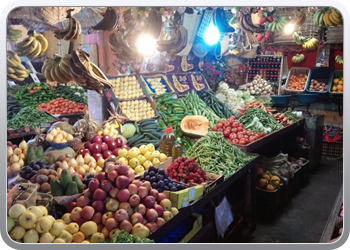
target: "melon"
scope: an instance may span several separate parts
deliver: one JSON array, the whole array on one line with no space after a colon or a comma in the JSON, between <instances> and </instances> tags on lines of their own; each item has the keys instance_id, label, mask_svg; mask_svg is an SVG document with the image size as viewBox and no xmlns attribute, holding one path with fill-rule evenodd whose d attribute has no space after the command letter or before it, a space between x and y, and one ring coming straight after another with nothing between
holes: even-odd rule
<instances>
[{"instance_id":1,"label":"melon","mask_svg":"<svg viewBox=\"0 0 350 250\"><path fill-rule=\"evenodd\" d=\"M181 129L183 133L184 134L190 137L194 138L204 136L208 133L209 129L209 121L206 117L202 116L194 115L196 116L187 116L183 118L180 124Z\"/></svg>"}]
</instances>

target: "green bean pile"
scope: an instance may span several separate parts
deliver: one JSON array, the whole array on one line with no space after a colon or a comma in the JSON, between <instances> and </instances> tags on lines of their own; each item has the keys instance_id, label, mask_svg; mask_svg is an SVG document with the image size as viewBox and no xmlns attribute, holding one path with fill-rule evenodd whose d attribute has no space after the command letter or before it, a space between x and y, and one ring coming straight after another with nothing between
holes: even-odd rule
<instances>
[{"instance_id":1,"label":"green bean pile","mask_svg":"<svg viewBox=\"0 0 350 250\"><path fill-rule=\"evenodd\" d=\"M277 121L273 117L263 110L259 108L251 108L247 109L243 116L239 118L239 122L241 122L244 126L245 127L253 121L254 117L258 118L260 123L266 128L271 128L272 131L278 130L284 127L282 126L284 125L277 123Z\"/></svg>"},{"instance_id":2,"label":"green bean pile","mask_svg":"<svg viewBox=\"0 0 350 250\"><path fill-rule=\"evenodd\" d=\"M285 112L284 114L288 119L289 120L294 122L298 122L299 121L299 117L295 114L289 111Z\"/></svg>"},{"instance_id":3,"label":"green bean pile","mask_svg":"<svg viewBox=\"0 0 350 250\"><path fill-rule=\"evenodd\" d=\"M217 132L208 132L205 136L201 138L195 143L193 147L186 151L186 156L189 158L193 158L200 166L200 168L207 172L217 174L221 171L223 171L223 175L227 178L234 174L248 163L256 157L254 156L248 156L237 147L228 142L221 133Z\"/></svg>"},{"instance_id":4,"label":"green bean pile","mask_svg":"<svg viewBox=\"0 0 350 250\"><path fill-rule=\"evenodd\" d=\"M20 110L12 119L8 120L7 125L7 127L16 130L20 129L26 126L32 126L30 127L40 126L42 122L43 123L47 122L51 122L55 120L55 118L39 110L35 107L29 106L30 107L25 107Z\"/></svg>"}]
</instances>

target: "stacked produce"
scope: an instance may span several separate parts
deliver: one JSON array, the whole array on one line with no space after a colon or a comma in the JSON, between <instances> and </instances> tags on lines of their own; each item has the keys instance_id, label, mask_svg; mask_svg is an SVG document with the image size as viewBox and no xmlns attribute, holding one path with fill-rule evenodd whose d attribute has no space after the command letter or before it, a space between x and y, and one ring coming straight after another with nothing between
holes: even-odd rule
<instances>
[{"instance_id":1,"label":"stacked produce","mask_svg":"<svg viewBox=\"0 0 350 250\"><path fill-rule=\"evenodd\" d=\"M259 108L251 108L247 109L243 116L240 117L239 120L244 126L245 129L250 129L255 132L263 132L266 134L279 129L283 128L283 125L278 123L277 122L272 115L269 114L263 110Z\"/></svg>"},{"instance_id":2,"label":"stacked produce","mask_svg":"<svg viewBox=\"0 0 350 250\"><path fill-rule=\"evenodd\" d=\"M239 115L241 116L245 115L244 114L248 109L255 108L261 109L266 112L270 115L272 115L273 112L275 112L275 110L271 108L266 106L266 104L262 104L264 103L257 101L259 100L254 100L249 102L242 108L238 109Z\"/></svg>"},{"instance_id":3,"label":"stacked produce","mask_svg":"<svg viewBox=\"0 0 350 250\"><path fill-rule=\"evenodd\" d=\"M212 109L218 117L229 119L228 118L233 115L233 112L222 102L215 96L213 92L209 91L203 91L205 92L201 92L198 94L201 99L206 103L206 105Z\"/></svg>"},{"instance_id":4,"label":"stacked produce","mask_svg":"<svg viewBox=\"0 0 350 250\"><path fill-rule=\"evenodd\" d=\"M331 92L338 93L343 93L343 77L339 78L334 78L333 80L333 84Z\"/></svg>"},{"instance_id":5,"label":"stacked produce","mask_svg":"<svg viewBox=\"0 0 350 250\"><path fill-rule=\"evenodd\" d=\"M133 99L138 98L144 95L143 91L137 78L134 74L133 76L129 76L121 77L114 79L111 80L113 91L116 97L120 99Z\"/></svg>"},{"instance_id":6,"label":"stacked produce","mask_svg":"<svg viewBox=\"0 0 350 250\"><path fill-rule=\"evenodd\" d=\"M59 156L57 160L54 164L54 167L57 171L59 177L63 169L67 169L70 173L76 174L82 176L86 174L95 174L101 171L104 164L104 159L100 158L96 161L93 157L88 154L83 155L79 155L75 158L62 155Z\"/></svg>"},{"instance_id":7,"label":"stacked produce","mask_svg":"<svg viewBox=\"0 0 350 250\"><path fill-rule=\"evenodd\" d=\"M150 84L150 88L146 83L145 86L149 94L161 95L162 94L166 93L168 90L167 86L161 82L162 80L162 78L161 77L158 77L154 78L146 78L145 81L146 81Z\"/></svg>"},{"instance_id":8,"label":"stacked produce","mask_svg":"<svg viewBox=\"0 0 350 250\"><path fill-rule=\"evenodd\" d=\"M71 12L75 9L69 9L67 10L68 26L63 29L58 29L54 31L54 36L58 39L70 41L72 41L76 40L79 36L81 32L81 25L79 21L71 16Z\"/></svg>"},{"instance_id":9,"label":"stacked produce","mask_svg":"<svg viewBox=\"0 0 350 250\"><path fill-rule=\"evenodd\" d=\"M68 114L81 113L87 110L87 106L86 106L82 103L77 104L76 102L72 101L59 97L58 99L52 100L47 103L43 103L38 105L37 108L42 111L53 115L56 114Z\"/></svg>"},{"instance_id":10,"label":"stacked produce","mask_svg":"<svg viewBox=\"0 0 350 250\"><path fill-rule=\"evenodd\" d=\"M151 105L151 103L146 100L135 100L133 101L126 101L120 102L120 106L122 110L123 114L124 114L131 120L135 121L139 121L143 119L149 119L156 116L156 114Z\"/></svg>"},{"instance_id":11,"label":"stacked produce","mask_svg":"<svg viewBox=\"0 0 350 250\"><path fill-rule=\"evenodd\" d=\"M76 102L77 103L82 103L85 105L87 105L87 93L82 87L73 85L72 86L60 85L54 89L57 97L62 97L65 99Z\"/></svg>"},{"instance_id":12,"label":"stacked produce","mask_svg":"<svg viewBox=\"0 0 350 250\"><path fill-rule=\"evenodd\" d=\"M294 172L292 168L292 164L288 159L288 154L279 153L277 156L269 158L264 157L259 161L258 166L264 170L264 171L268 172L273 175L283 177L289 180L293 177Z\"/></svg>"},{"instance_id":13,"label":"stacked produce","mask_svg":"<svg viewBox=\"0 0 350 250\"><path fill-rule=\"evenodd\" d=\"M73 140L73 136L65 131L64 130L60 130L60 128L54 128L47 134L46 139L49 142L59 143L57 144L69 142Z\"/></svg>"},{"instance_id":14,"label":"stacked produce","mask_svg":"<svg viewBox=\"0 0 350 250\"><path fill-rule=\"evenodd\" d=\"M19 145L17 148L17 145L13 145L9 140L7 143L7 172L9 173L19 171L24 165L24 160L28 147L26 143L27 142L23 140Z\"/></svg>"},{"instance_id":15,"label":"stacked produce","mask_svg":"<svg viewBox=\"0 0 350 250\"><path fill-rule=\"evenodd\" d=\"M55 118L39 110L35 107L28 106L30 107L25 107L20 110L17 114L13 116L13 118L7 121L7 127L15 130L23 128L23 127L28 126L32 127L39 126L43 123L52 122L56 119Z\"/></svg>"},{"instance_id":16,"label":"stacked produce","mask_svg":"<svg viewBox=\"0 0 350 250\"><path fill-rule=\"evenodd\" d=\"M105 163L106 172L101 172L96 175L95 179L91 180L87 189L78 199L67 204L67 212L62 219L70 223L72 222L80 225L84 223L81 227L85 224L89 223L90 227L90 235L99 231L106 238L112 239L120 230L123 230L141 238L146 238L159 227L163 225L179 212L175 208L171 207L171 201L167 199L165 195L152 188L151 183L147 181L143 182L134 179L134 173L127 165L110 158Z\"/></svg>"},{"instance_id":17,"label":"stacked produce","mask_svg":"<svg viewBox=\"0 0 350 250\"><path fill-rule=\"evenodd\" d=\"M294 75L291 76L289 82L287 84L287 89L294 90L304 90L305 88L306 82L307 84L308 75L304 74L299 74L298 76Z\"/></svg>"},{"instance_id":18,"label":"stacked produce","mask_svg":"<svg viewBox=\"0 0 350 250\"><path fill-rule=\"evenodd\" d=\"M311 79L310 82L309 86L309 90L314 91L319 91L323 92L328 90L328 83L321 82L316 80L317 79Z\"/></svg>"},{"instance_id":19,"label":"stacked produce","mask_svg":"<svg viewBox=\"0 0 350 250\"><path fill-rule=\"evenodd\" d=\"M228 119L221 119L220 122L213 127L212 131L222 133L226 140L233 144L237 144L244 145L248 144L260 138L265 136L265 132L254 132L250 129L244 129L243 124L238 121L235 120L237 119L233 116Z\"/></svg>"},{"instance_id":20,"label":"stacked produce","mask_svg":"<svg viewBox=\"0 0 350 250\"><path fill-rule=\"evenodd\" d=\"M274 191L276 190L283 185L279 176L271 174L270 172L266 171L265 171L261 168L257 168L256 172L257 174L258 182L257 180L256 186L261 189L263 189L267 191Z\"/></svg>"},{"instance_id":21,"label":"stacked produce","mask_svg":"<svg viewBox=\"0 0 350 250\"><path fill-rule=\"evenodd\" d=\"M9 80L16 81L23 81L28 77L31 70L25 68L21 63L21 61L17 54L11 51L7 51L7 76Z\"/></svg>"},{"instance_id":22,"label":"stacked produce","mask_svg":"<svg viewBox=\"0 0 350 250\"><path fill-rule=\"evenodd\" d=\"M287 117L287 119L293 122L298 122L299 120L299 118L296 114L289 111L287 111L283 114Z\"/></svg>"},{"instance_id":23,"label":"stacked produce","mask_svg":"<svg viewBox=\"0 0 350 250\"><path fill-rule=\"evenodd\" d=\"M71 54L67 54L62 57L58 56L54 58L45 60L42 68L41 71L44 76L48 81L53 82L62 83L66 83L72 81L72 78L69 72L69 62L71 58Z\"/></svg>"},{"instance_id":24,"label":"stacked produce","mask_svg":"<svg viewBox=\"0 0 350 250\"><path fill-rule=\"evenodd\" d=\"M208 134L201 138L195 143L193 147L186 151L186 155L188 158L192 158L200 165L201 169L208 173L218 173L219 171L223 171L223 175L227 178L234 174L248 163L255 157L251 156L248 156L238 148L227 141L221 133L217 132L209 132Z\"/></svg>"},{"instance_id":25,"label":"stacked produce","mask_svg":"<svg viewBox=\"0 0 350 250\"><path fill-rule=\"evenodd\" d=\"M84 185L78 176L79 175L73 175L73 178L70 172L66 169L63 169L60 175L58 181L58 178L51 178L50 181L50 188L52 196L72 196L83 192L85 187ZM37 179L43 180L47 178L48 177L45 178L45 175L38 175ZM40 177L44 176L43 178Z\"/></svg>"},{"instance_id":26,"label":"stacked produce","mask_svg":"<svg viewBox=\"0 0 350 250\"><path fill-rule=\"evenodd\" d=\"M173 180L168 171L167 170L167 174L164 169L162 169L152 166L150 166L143 174L140 178L141 181L149 181L151 184L152 189L156 189L159 193L163 193L163 191L170 191L174 192L185 189L186 188L185 184L177 183L173 182ZM177 179L174 175L174 180Z\"/></svg>"},{"instance_id":27,"label":"stacked produce","mask_svg":"<svg viewBox=\"0 0 350 250\"><path fill-rule=\"evenodd\" d=\"M112 126L108 123L107 122L101 130L97 132L97 135L104 136L110 136L113 140L117 139L119 133L117 129L114 127L116 126Z\"/></svg>"},{"instance_id":28,"label":"stacked produce","mask_svg":"<svg viewBox=\"0 0 350 250\"><path fill-rule=\"evenodd\" d=\"M144 119L138 122L135 122L135 128L136 130L134 135L127 140L127 145L130 147L139 147L145 144L147 144L152 143L157 149L159 146L159 141L164 132L163 128L160 127L155 120L149 119Z\"/></svg>"},{"instance_id":29,"label":"stacked produce","mask_svg":"<svg viewBox=\"0 0 350 250\"><path fill-rule=\"evenodd\" d=\"M337 55L335 58L335 60L337 63L342 65L343 63L343 56Z\"/></svg>"},{"instance_id":30,"label":"stacked produce","mask_svg":"<svg viewBox=\"0 0 350 250\"><path fill-rule=\"evenodd\" d=\"M56 98L56 94L47 83L32 83L23 86L17 89L14 95L15 99L17 99L20 103L21 104L26 107L29 106L36 106L44 102L48 102Z\"/></svg>"},{"instance_id":31,"label":"stacked produce","mask_svg":"<svg viewBox=\"0 0 350 250\"><path fill-rule=\"evenodd\" d=\"M273 116L278 123L284 125L282 126L287 126L293 123L293 121L290 121L286 115L282 113L277 113L273 115Z\"/></svg>"},{"instance_id":32,"label":"stacked produce","mask_svg":"<svg viewBox=\"0 0 350 250\"><path fill-rule=\"evenodd\" d=\"M342 16L338 10L334 8L319 8L314 15L313 20L315 25L317 25L321 27L328 26L335 26L341 24L342 24L343 21Z\"/></svg>"},{"instance_id":33,"label":"stacked produce","mask_svg":"<svg viewBox=\"0 0 350 250\"><path fill-rule=\"evenodd\" d=\"M246 91L250 93L248 94L255 95L263 95L270 94L272 91L272 87L269 83L269 82L262 78L262 77L258 75L256 76L255 76L253 81L249 83L246 84Z\"/></svg>"},{"instance_id":34,"label":"stacked produce","mask_svg":"<svg viewBox=\"0 0 350 250\"><path fill-rule=\"evenodd\" d=\"M15 47L16 53L17 51L20 56L26 56L30 58L35 58L39 56L43 56L46 51L48 47L48 42L46 38L41 34L36 34L34 30L29 30L27 34L28 34L28 37L24 39L24 40L16 44L15 43Z\"/></svg>"},{"instance_id":35,"label":"stacked produce","mask_svg":"<svg viewBox=\"0 0 350 250\"><path fill-rule=\"evenodd\" d=\"M22 30L17 29L13 29L10 25L7 25L7 39L12 42L17 42L18 39L22 37Z\"/></svg>"}]
</instances>

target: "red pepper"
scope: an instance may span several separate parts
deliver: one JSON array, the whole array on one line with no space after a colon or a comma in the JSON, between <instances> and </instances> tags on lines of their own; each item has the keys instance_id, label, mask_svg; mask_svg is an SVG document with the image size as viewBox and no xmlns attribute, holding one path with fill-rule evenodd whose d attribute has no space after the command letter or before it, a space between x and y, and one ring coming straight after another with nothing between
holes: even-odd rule
<instances>
[{"instance_id":1,"label":"red pepper","mask_svg":"<svg viewBox=\"0 0 350 250\"><path fill-rule=\"evenodd\" d=\"M30 93L33 94L36 92L34 90L30 90Z\"/></svg>"}]
</instances>

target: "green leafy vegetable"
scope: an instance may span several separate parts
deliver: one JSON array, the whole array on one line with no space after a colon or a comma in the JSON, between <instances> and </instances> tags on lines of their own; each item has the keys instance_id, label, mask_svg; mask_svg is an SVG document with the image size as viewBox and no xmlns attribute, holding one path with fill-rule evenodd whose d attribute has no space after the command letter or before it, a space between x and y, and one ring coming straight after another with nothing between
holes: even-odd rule
<instances>
[{"instance_id":1,"label":"green leafy vegetable","mask_svg":"<svg viewBox=\"0 0 350 250\"><path fill-rule=\"evenodd\" d=\"M136 237L123 230L121 230L111 239L111 243L155 243L154 241L147 238L143 239L139 238L141 237ZM98 243L107 243L104 241L102 241Z\"/></svg>"}]
</instances>

